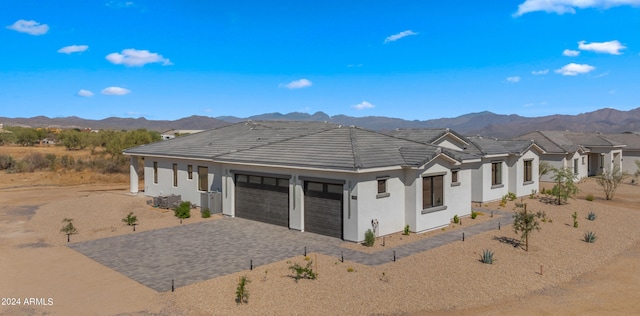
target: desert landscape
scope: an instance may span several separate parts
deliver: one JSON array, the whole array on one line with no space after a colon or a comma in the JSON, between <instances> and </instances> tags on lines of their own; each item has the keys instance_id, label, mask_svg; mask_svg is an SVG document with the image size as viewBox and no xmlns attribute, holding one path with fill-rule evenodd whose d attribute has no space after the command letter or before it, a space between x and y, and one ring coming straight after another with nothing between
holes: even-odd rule
<instances>
[{"instance_id":1,"label":"desert landscape","mask_svg":"<svg viewBox=\"0 0 640 316\"><path fill-rule=\"evenodd\" d=\"M157 292L67 247L66 236L60 232L63 218L72 218L79 232L71 236L71 243L129 234L181 225L173 212L151 207L142 193L132 197L128 192L128 175L67 171L0 174L0 267L2 278L0 315L11 315L308 315L344 314L351 315L424 315L567 314L571 315L632 314L640 310L640 232L636 224L640 219L640 187L625 180L612 201L606 201L601 188L591 178L578 183L580 192L564 206L546 203L542 195L522 199L533 212L544 211L549 220L541 224L541 231L532 233L528 252L512 243L520 237L508 226L378 266L368 266L314 253L268 264L249 270L177 288L174 292ZM313 260L318 279L296 281L291 277L290 262L304 263L306 259ZM499 201L480 206L487 210L475 220L464 217L462 228L486 220L491 209L513 211L517 200L500 207ZM386 236L386 248L428 237L443 231L437 230L424 234ZM59 147L22 147L2 146L1 151L18 158L34 150L65 151ZM243 275L251 281L246 287L250 295L246 304L237 304L234 297L238 281ZM140 224L135 232L121 220L130 212L136 213ZM480 254L487 249L493 251L495 262L491 265L480 263ZM377 239L375 248L367 249L358 244L349 244L344 247L371 252L381 248L382 237ZM204 220L197 214L184 221L183 225L220 219L215 215ZM595 243L583 242L583 235L591 230L598 237ZM23 300L32 298L43 305L25 305ZM11 298L21 300L21 305L6 305ZM576 229L571 216L575 211L579 225ZM591 211L598 215L592 222L586 218ZM444 231L462 230L453 224ZM589 193L596 197L592 202L584 199ZM74 155L90 155L84 151L73 151ZM541 187L551 188L551 183L542 183Z\"/></svg>"}]
</instances>

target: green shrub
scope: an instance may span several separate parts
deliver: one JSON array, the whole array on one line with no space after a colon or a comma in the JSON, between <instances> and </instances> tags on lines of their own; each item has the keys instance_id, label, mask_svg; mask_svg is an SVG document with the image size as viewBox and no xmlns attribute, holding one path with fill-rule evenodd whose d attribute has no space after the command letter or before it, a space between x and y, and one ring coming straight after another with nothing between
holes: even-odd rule
<instances>
[{"instance_id":1,"label":"green shrub","mask_svg":"<svg viewBox=\"0 0 640 316\"><path fill-rule=\"evenodd\" d=\"M590 231L584 234L583 240L588 243L593 243L595 242L597 238L595 233Z\"/></svg>"},{"instance_id":2,"label":"green shrub","mask_svg":"<svg viewBox=\"0 0 640 316\"><path fill-rule=\"evenodd\" d=\"M484 250L481 256L481 262L485 264L492 264L494 259L494 257L493 259L494 254L492 251L488 250Z\"/></svg>"},{"instance_id":3,"label":"green shrub","mask_svg":"<svg viewBox=\"0 0 640 316\"><path fill-rule=\"evenodd\" d=\"M248 299L249 295L247 288L247 284L251 282L250 281L246 276L243 276L239 278L239 280L238 285L236 291L236 303L239 304L248 303Z\"/></svg>"},{"instance_id":4,"label":"green shrub","mask_svg":"<svg viewBox=\"0 0 640 316\"><path fill-rule=\"evenodd\" d=\"M461 221L460 220L459 218L458 215L454 215L453 219L453 223L457 224Z\"/></svg>"},{"instance_id":5,"label":"green shrub","mask_svg":"<svg viewBox=\"0 0 640 316\"><path fill-rule=\"evenodd\" d=\"M594 198L593 194L588 194L585 199L588 201L593 201L594 199Z\"/></svg>"},{"instance_id":6,"label":"green shrub","mask_svg":"<svg viewBox=\"0 0 640 316\"><path fill-rule=\"evenodd\" d=\"M76 228L74 227L73 223L73 219L68 218L64 218L62 221L62 223L67 223L61 228L60 232L66 234L68 238L67 237L67 242L71 241L70 240L70 235L75 234L78 232Z\"/></svg>"},{"instance_id":7,"label":"green shrub","mask_svg":"<svg viewBox=\"0 0 640 316\"><path fill-rule=\"evenodd\" d=\"M578 228L577 213L578 212L574 212L572 215L573 221L573 226L574 228Z\"/></svg>"},{"instance_id":8,"label":"green shrub","mask_svg":"<svg viewBox=\"0 0 640 316\"><path fill-rule=\"evenodd\" d=\"M135 225L137 221L137 216L133 215L133 212L130 212L126 217L121 220L129 226Z\"/></svg>"},{"instance_id":9,"label":"green shrub","mask_svg":"<svg viewBox=\"0 0 640 316\"><path fill-rule=\"evenodd\" d=\"M311 267L312 267L313 261L310 260L306 263L308 264L304 267L300 266L299 264L295 263L293 265L289 266L289 270L292 270L294 273L293 277L296 281L296 282L300 279L306 279L315 280L317 276L316 274Z\"/></svg>"},{"instance_id":10,"label":"green shrub","mask_svg":"<svg viewBox=\"0 0 640 316\"><path fill-rule=\"evenodd\" d=\"M179 205L174 211L175 212L175 216L181 219L190 218L190 215L191 203L187 201L182 201Z\"/></svg>"},{"instance_id":11,"label":"green shrub","mask_svg":"<svg viewBox=\"0 0 640 316\"><path fill-rule=\"evenodd\" d=\"M0 170L7 170L12 168L15 164L15 160L9 155L2 154L1 156L0 154Z\"/></svg>"},{"instance_id":12,"label":"green shrub","mask_svg":"<svg viewBox=\"0 0 640 316\"><path fill-rule=\"evenodd\" d=\"M375 241L375 235L372 229L368 229L365 233L365 240L364 242L365 246L370 247L371 247L374 245Z\"/></svg>"},{"instance_id":13,"label":"green shrub","mask_svg":"<svg viewBox=\"0 0 640 316\"><path fill-rule=\"evenodd\" d=\"M510 200L508 201L512 201L516 200L517 197L515 193L511 192L507 192L509 193L505 196Z\"/></svg>"},{"instance_id":14,"label":"green shrub","mask_svg":"<svg viewBox=\"0 0 640 316\"><path fill-rule=\"evenodd\" d=\"M201 212L202 218L209 218L211 215L211 213L209 209L208 208L204 208L206 209L203 209L202 214Z\"/></svg>"},{"instance_id":15,"label":"green shrub","mask_svg":"<svg viewBox=\"0 0 640 316\"><path fill-rule=\"evenodd\" d=\"M588 220L593 221L597 218L597 215L593 212L589 212L588 216L587 217Z\"/></svg>"},{"instance_id":16,"label":"green shrub","mask_svg":"<svg viewBox=\"0 0 640 316\"><path fill-rule=\"evenodd\" d=\"M410 227L409 225L405 225L403 232L403 235L410 235Z\"/></svg>"},{"instance_id":17,"label":"green shrub","mask_svg":"<svg viewBox=\"0 0 640 316\"><path fill-rule=\"evenodd\" d=\"M348 267L347 270L347 272L351 272L350 273L355 271L356 270L352 267Z\"/></svg>"},{"instance_id":18,"label":"green shrub","mask_svg":"<svg viewBox=\"0 0 640 316\"><path fill-rule=\"evenodd\" d=\"M479 214L475 211L472 211L471 213L471 217L472 219L476 219L476 218L478 215Z\"/></svg>"},{"instance_id":19,"label":"green shrub","mask_svg":"<svg viewBox=\"0 0 640 316\"><path fill-rule=\"evenodd\" d=\"M504 195L501 199L501 203L500 204L502 205L506 205L508 197L508 195Z\"/></svg>"}]
</instances>

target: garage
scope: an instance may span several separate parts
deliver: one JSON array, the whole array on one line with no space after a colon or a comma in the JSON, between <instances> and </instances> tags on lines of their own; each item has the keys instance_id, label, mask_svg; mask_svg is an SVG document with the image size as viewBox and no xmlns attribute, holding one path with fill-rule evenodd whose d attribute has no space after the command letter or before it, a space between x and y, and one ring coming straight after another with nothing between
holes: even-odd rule
<instances>
[{"instance_id":1,"label":"garage","mask_svg":"<svg viewBox=\"0 0 640 316\"><path fill-rule=\"evenodd\" d=\"M235 216L248 219L281 226L289 227L289 179L283 177L262 175L240 174L235 174Z\"/></svg>"},{"instance_id":2,"label":"garage","mask_svg":"<svg viewBox=\"0 0 640 316\"><path fill-rule=\"evenodd\" d=\"M343 239L343 184L311 181L305 181L304 186L304 225L305 231Z\"/></svg>"}]
</instances>

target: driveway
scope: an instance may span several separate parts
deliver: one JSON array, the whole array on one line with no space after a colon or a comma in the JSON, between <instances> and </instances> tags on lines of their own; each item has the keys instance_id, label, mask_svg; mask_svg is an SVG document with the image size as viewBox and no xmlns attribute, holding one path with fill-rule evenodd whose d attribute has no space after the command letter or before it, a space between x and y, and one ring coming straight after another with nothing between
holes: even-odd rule
<instances>
[{"instance_id":1,"label":"driveway","mask_svg":"<svg viewBox=\"0 0 640 316\"><path fill-rule=\"evenodd\" d=\"M368 254L339 247L344 242L338 239L306 232L304 233L282 227L244 219L226 217L219 220L179 226L71 244L69 247L108 267L113 269L146 286L160 292L171 290L171 281L178 287L249 269L252 261L254 267L302 255L304 251L321 253L338 258L342 255L347 260L369 265L376 265L392 262L394 257L401 258L460 240L460 232L452 231L372 254ZM465 232L468 237L497 228L500 218L469 227ZM502 225L508 224L503 217Z\"/></svg>"}]
</instances>

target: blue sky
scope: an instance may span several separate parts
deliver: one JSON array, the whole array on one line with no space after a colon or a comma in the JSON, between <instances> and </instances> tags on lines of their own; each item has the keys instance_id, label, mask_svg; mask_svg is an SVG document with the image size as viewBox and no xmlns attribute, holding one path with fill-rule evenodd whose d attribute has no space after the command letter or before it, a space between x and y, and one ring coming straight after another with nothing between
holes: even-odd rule
<instances>
[{"instance_id":1,"label":"blue sky","mask_svg":"<svg viewBox=\"0 0 640 316\"><path fill-rule=\"evenodd\" d=\"M605 107L626 110L640 107L640 0L392 1L155 1L133 0L78 1L0 0L0 116L13 117L47 116L52 117L77 116L96 120L113 116L171 120L193 115L213 116L232 115L241 117L270 112L324 112L330 115L386 116L421 120L454 116L481 111L528 116L582 113Z\"/></svg>"}]
</instances>

